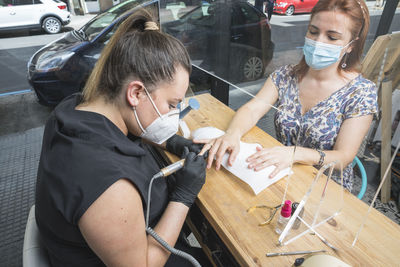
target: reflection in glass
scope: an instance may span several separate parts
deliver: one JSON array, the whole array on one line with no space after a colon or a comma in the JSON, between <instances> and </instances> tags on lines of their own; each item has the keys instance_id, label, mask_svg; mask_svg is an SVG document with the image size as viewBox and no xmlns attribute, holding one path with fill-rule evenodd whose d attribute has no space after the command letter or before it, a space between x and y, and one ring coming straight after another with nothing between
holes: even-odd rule
<instances>
[{"instance_id":1,"label":"reflection in glass","mask_svg":"<svg viewBox=\"0 0 400 267\"><path fill-rule=\"evenodd\" d=\"M140 5L146 3L146 0L129 0L111 8L105 12L100 14L94 19L90 21L81 28L77 33L81 35L84 39L91 42L94 38L114 21L119 18L127 12ZM112 36L110 34L109 38Z\"/></svg>"},{"instance_id":2,"label":"reflection in glass","mask_svg":"<svg viewBox=\"0 0 400 267\"><path fill-rule=\"evenodd\" d=\"M373 199L369 206L369 207L366 213L362 219L361 224L356 234L352 244L352 247L354 247L363 228L367 220L369 214L371 210L374 205L379 193L380 192L382 187L385 182L385 181L388 176L389 171L390 171L394 160L399 150L400 146L400 141L399 141L395 150L384 174L378 187L376 191Z\"/></svg>"},{"instance_id":3,"label":"reflection in glass","mask_svg":"<svg viewBox=\"0 0 400 267\"><path fill-rule=\"evenodd\" d=\"M171 3L161 3L160 18L162 30L174 36L182 41L188 50L193 63L205 69L230 82L236 82L256 80L263 76L266 68L272 57L274 46L271 40L271 27L265 14L257 9L246 1L214 1L206 2L182 1Z\"/></svg>"}]
</instances>

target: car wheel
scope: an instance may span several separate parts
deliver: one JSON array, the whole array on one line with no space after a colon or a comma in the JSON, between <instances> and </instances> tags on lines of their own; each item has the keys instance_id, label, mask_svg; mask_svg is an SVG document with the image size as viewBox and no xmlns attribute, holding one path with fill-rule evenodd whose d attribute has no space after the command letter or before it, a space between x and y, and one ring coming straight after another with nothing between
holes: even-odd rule
<instances>
[{"instance_id":1,"label":"car wheel","mask_svg":"<svg viewBox=\"0 0 400 267\"><path fill-rule=\"evenodd\" d=\"M242 60L239 70L241 72L239 76L239 77L243 78L240 80L245 81L250 81L258 79L263 75L264 71L264 66L261 57L255 55L251 55L246 57Z\"/></svg>"},{"instance_id":2,"label":"car wheel","mask_svg":"<svg viewBox=\"0 0 400 267\"><path fill-rule=\"evenodd\" d=\"M295 10L294 5L293 7L292 5L288 7L285 13L288 17L289 16L293 15Z\"/></svg>"},{"instance_id":3,"label":"car wheel","mask_svg":"<svg viewBox=\"0 0 400 267\"><path fill-rule=\"evenodd\" d=\"M42 21L42 27L47 33L54 34L58 33L62 30L61 29L62 26L60 20L54 17L48 17Z\"/></svg>"}]
</instances>

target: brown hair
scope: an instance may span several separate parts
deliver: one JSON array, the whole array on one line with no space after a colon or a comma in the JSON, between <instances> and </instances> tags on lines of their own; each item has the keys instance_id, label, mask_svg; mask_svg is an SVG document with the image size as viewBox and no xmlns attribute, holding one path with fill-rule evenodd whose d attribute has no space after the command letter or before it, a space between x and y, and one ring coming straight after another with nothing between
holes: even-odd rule
<instances>
[{"instance_id":1,"label":"brown hair","mask_svg":"<svg viewBox=\"0 0 400 267\"><path fill-rule=\"evenodd\" d=\"M189 56L185 48L181 42L175 38L167 34L160 32L151 14L142 8L128 17L118 28L102 52L100 57L93 70L83 90L83 99L85 103L93 100L99 96L103 96L106 101L114 101L120 93L125 83L130 79L138 79L143 82L148 90L153 91L152 87L158 83L164 81L168 82L172 81L178 65L182 66L190 75L191 69L191 65Z\"/></svg>"},{"instance_id":2,"label":"brown hair","mask_svg":"<svg viewBox=\"0 0 400 267\"><path fill-rule=\"evenodd\" d=\"M341 59L340 63L337 70L340 74L343 69L345 71L360 71L360 62L363 51L363 49L368 32L370 21L369 12L364 0L319 0L312 10L311 12L310 23L315 14L325 11L335 11L344 13L351 19L353 26L351 30L352 40L354 40L352 44L352 51ZM309 68L303 55L301 60L293 69L293 73L300 82L307 72ZM346 68L342 69L341 66L344 61L346 61Z\"/></svg>"}]
</instances>

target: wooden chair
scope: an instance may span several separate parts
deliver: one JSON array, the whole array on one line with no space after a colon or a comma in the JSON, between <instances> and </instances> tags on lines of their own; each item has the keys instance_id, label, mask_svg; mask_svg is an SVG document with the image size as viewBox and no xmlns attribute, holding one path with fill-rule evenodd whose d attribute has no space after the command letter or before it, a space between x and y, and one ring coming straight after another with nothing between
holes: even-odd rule
<instances>
[{"instance_id":1,"label":"wooden chair","mask_svg":"<svg viewBox=\"0 0 400 267\"><path fill-rule=\"evenodd\" d=\"M383 178L385 171L390 163L391 153L391 134L392 120L391 116L392 100L392 96L393 90L399 86L400 82L400 32L380 36L376 39L363 60L362 67L362 73L364 77L376 83L379 90L378 95L378 101L380 108L380 118L382 130L382 139L380 165L381 165L381 179ZM391 177L389 171L389 177L387 177L381 191L381 201L386 204L390 198Z\"/></svg>"}]
</instances>

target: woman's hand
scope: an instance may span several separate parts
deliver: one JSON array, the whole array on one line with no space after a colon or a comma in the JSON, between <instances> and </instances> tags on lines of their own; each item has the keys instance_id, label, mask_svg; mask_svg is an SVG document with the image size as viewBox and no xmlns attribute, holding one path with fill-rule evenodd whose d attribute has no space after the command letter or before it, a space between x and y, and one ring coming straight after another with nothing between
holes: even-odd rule
<instances>
[{"instance_id":1,"label":"woman's hand","mask_svg":"<svg viewBox=\"0 0 400 267\"><path fill-rule=\"evenodd\" d=\"M205 153L208 150L207 168L210 169L215 156L215 162L216 170L219 170L220 168L223 155L227 152L230 153L228 160L228 163L231 167L235 160L240 150L240 135L232 133L227 133L222 136L218 138L214 139L206 139L192 140L196 143L206 143L200 153L201 154Z\"/></svg>"},{"instance_id":2,"label":"woman's hand","mask_svg":"<svg viewBox=\"0 0 400 267\"><path fill-rule=\"evenodd\" d=\"M257 171L261 170L272 165L276 167L272 173L270 174L269 178L272 178L278 173L282 170L290 166L293 156L294 147L278 146L270 148L263 148L257 147L257 152L251 156L247 158L247 162L249 163L248 167Z\"/></svg>"},{"instance_id":3,"label":"woman's hand","mask_svg":"<svg viewBox=\"0 0 400 267\"><path fill-rule=\"evenodd\" d=\"M185 205L190 208L194 202L197 196L205 182L206 174L206 164L205 160L202 156L197 154L193 152L189 152L189 148L185 147L183 156L185 159L184 167L175 173L175 186L174 190L170 193L170 201L179 202Z\"/></svg>"},{"instance_id":4,"label":"woman's hand","mask_svg":"<svg viewBox=\"0 0 400 267\"><path fill-rule=\"evenodd\" d=\"M184 149L186 146L189 150L189 152L194 152L195 154L199 154L203 147L203 145L201 144L192 143L194 142L179 135L175 134L166 141L166 150L180 157L184 154Z\"/></svg>"}]
</instances>

